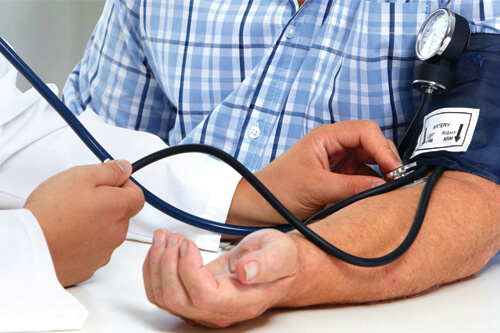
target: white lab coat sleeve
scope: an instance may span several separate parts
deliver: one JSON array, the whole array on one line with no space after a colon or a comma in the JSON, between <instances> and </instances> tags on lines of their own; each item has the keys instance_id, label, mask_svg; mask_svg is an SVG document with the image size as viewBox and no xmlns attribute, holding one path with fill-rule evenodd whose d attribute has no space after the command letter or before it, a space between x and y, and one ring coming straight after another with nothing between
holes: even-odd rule
<instances>
[{"instance_id":1,"label":"white lab coat sleeve","mask_svg":"<svg viewBox=\"0 0 500 333\"><path fill-rule=\"evenodd\" d=\"M34 188L50 177L73 166L99 162L54 110L32 89L24 93L20 92L15 85L17 73L4 58L0 55L0 208L20 208ZM179 208L208 219L225 222L233 194L240 177L234 170L209 156L198 154L187 154L163 160L138 172L134 177L159 197ZM87 110L79 118L87 128L116 159L126 159L132 162L150 153L166 147L164 142L152 134L119 128L105 123L94 112ZM191 239L202 249L216 251L219 245L220 235L189 226L163 214L148 204L131 222L127 238L150 242L155 229L164 228L185 234L187 238Z\"/></svg>"},{"instance_id":2,"label":"white lab coat sleeve","mask_svg":"<svg viewBox=\"0 0 500 333\"><path fill-rule=\"evenodd\" d=\"M0 332L40 331L57 330L73 330L81 328L87 316L87 311L71 294L67 293L58 282L47 245L41 229L36 219L28 210L20 209L16 210L0 210Z\"/></svg>"}]
</instances>

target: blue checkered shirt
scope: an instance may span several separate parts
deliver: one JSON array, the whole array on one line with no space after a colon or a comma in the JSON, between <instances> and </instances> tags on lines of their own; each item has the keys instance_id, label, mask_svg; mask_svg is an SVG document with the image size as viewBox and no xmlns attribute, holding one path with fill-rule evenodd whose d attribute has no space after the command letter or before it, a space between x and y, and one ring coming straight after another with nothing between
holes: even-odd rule
<instances>
[{"instance_id":1,"label":"blue checkered shirt","mask_svg":"<svg viewBox=\"0 0 500 333\"><path fill-rule=\"evenodd\" d=\"M295 0L108 0L82 60L70 76L63 93L66 104L77 114L90 107L108 122L123 127L154 133L171 145L186 143L202 143L219 147L232 154L253 171L261 169L305 134L318 125L353 119L372 119L378 123L387 137L397 142L412 118L418 99L411 87L414 66L416 60L414 46L417 32L424 19L435 9L445 6L468 19L473 32L499 33L500 29L500 0L485 1L469 0L443 1L309 0L299 8Z\"/></svg>"}]
</instances>

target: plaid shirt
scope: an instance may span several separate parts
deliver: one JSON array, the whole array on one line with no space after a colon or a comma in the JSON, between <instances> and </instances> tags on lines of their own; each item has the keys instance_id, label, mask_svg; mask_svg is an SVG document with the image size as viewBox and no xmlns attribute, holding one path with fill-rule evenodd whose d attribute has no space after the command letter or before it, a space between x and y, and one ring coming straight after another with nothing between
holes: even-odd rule
<instances>
[{"instance_id":1,"label":"plaid shirt","mask_svg":"<svg viewBox=\"0 0 500 333\"><path fill-rule=\"evenodd\" d=\"M434 9L445 6L468 19L473 32L499 33L500 29L500 1L458 0L454 1L309 0L299 9L295 0L108 0L82 60L70 76L63 93L66 104L77 114L89 107L110 123L124 127L154 133L171 145L186 143L202 143L219 147L232 154L253 171L261 169L305 134L318 125L353 119L372 119L378 123L387 137L398 142L412 118L418 99L411 86L415 59L414 45L419 26Z\"/></svg>"}]
</instances>

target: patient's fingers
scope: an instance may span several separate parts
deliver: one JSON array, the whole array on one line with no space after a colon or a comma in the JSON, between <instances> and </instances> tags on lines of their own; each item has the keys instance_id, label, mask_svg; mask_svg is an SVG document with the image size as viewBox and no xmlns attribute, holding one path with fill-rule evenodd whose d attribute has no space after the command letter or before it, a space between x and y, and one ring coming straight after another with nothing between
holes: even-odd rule
<instances>
[{"instance_id":1,"label":"patient's fingers","mask_svg":"<svg viewBox=\"0 0 500 333\"><path fill-rule=\"evenodd\" d=\"M150 302L157 304L157 300L156 299L162 295L162 290L161 283L159 286L157 281L161 281L161 277L159 267L159 263L164 250L169 233L166 229L161 229L156 231L155 231L152 244L143 265L143 275L145 288L147 297Z\"/></svg>"},{"instance_id":2,"label":"patient's fingers","mask_svg":"<svg viewBox=\"0 0 500 333\"><path fill-rule=\"evenodd\" d=\"M215 310L210 306L217 303L218 296L217 293L218 283L212 273L204 266L200 251L192 241L186 240L181 244L180 257L178 268L179 277L188 294L190 300L195 309L204 310Z\"/></svg>"}]
</instances>

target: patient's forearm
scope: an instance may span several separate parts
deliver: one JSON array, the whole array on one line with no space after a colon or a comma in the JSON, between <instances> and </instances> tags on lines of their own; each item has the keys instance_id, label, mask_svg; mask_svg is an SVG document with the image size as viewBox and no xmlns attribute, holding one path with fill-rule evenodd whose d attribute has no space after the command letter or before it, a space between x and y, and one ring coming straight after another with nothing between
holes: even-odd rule
<instances>
[{"instance_id":1,"label":"patient's forearm","mask_svg":"<svg viewBox=\"0 0 500 333\"><path fill-rule=\"evenodd\" d=\"M498 207L500 187L479 177L455 172L446 172L436 186L420 233L412 247L399 259L388 265L377 268L364 268L348 265L329 256L297 234L291 235L298 245L300 254L300 272L292 292L277 306L304 306L313 304L366 302L400 297L417 293L434 286L464 278L477 272L500 248L500 216ZM341 249L359 256L370 257L380 256L389 253L399 245L408 231L413 219L423 185L417 185L359 202L312 226L316 231Z\"/></svg>"}]
</instances>

